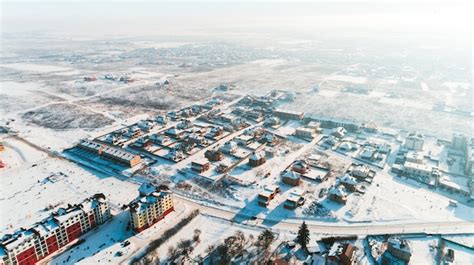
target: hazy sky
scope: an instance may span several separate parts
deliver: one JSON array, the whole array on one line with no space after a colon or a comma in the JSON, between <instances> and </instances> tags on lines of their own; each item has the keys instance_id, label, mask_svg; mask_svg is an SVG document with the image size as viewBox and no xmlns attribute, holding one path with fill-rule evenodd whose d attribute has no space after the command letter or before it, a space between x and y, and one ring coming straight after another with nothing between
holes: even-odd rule
<instances>
[{"instance_id":1,"label":"hazy sky","mask_svg":"<svg viewBox=\"0 0 474 265\"><path fill-rule=\"evenodd\" d=\"M430 1L426 0L410 1L363 1L351 0L326 2L322 1L303 1L296 3L292 1L275 2L262 0L258 1L154 1L150 0L134 1L115 1L111 0L91 1L82 1L66 0L50 2L37 0L23 1L4 1L0 1L2 10L1 27L2 32L35 31L52 32L68 35L109 35L113 36L122 35L132 36L151 35L194 35L198 36L252 34L292 34L309 35L321 32L334 32L339 31L343 34L377 32L408 32L428 34L443 34L464 35L473 33L469 17L472 4L468 1Z\"/></svg>"}]
</instances>

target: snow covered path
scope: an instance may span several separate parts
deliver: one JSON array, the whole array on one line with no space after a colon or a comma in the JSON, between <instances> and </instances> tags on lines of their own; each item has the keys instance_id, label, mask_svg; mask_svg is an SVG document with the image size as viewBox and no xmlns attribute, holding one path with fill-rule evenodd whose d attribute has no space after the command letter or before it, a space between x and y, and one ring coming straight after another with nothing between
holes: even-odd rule
<instances>
[{"instance_id":1,"label":"snow covered path","mask_svg":"<svg viewBox=\"0 0 474 265\"><path fill-rule=\"evenodd\" d=\"M306 221L312 233L317 233L333 235L360 235L393 234L428 233L438 234L437 233L449 234L462 233L474 233L474 222L468 221L427 222L406 222L396 221L396 222L351 224L347 223L342 224L322 222L307 220ZM191 199L176 195L175 200L189 205L198 209L203 213L229 220L233 220L237 213L230 209L209 205L204 205ZM271 229L285 231L297 231L302 221L297 219L276 220ZM248 221L250 224L261 225L264 220L267 225L271 221L264 218L256 217L256 220Z\"/></svg>"}]
</instances>

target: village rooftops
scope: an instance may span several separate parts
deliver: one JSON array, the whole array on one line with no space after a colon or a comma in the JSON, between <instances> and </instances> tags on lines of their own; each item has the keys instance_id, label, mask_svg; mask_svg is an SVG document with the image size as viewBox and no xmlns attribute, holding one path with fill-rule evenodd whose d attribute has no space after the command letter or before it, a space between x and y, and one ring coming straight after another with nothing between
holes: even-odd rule
<instances>
[{"instance_id":1,"label":"village rooftops","mask_svg":"<svg viewBox=\"0 0 474 265\"><path fill-rule=\"evenodd\" d=\"M405 162L404 164L404 168L413 169L420 171L429 172L431 172L433 168L432 166L426 164L422 164L410 162Z\"/></svg>"},{"instance_id":2,"label":"village rooftops","mask_svg":"<svg viewBox=\"0 0 474 265\"><path fill-rule=\"evenodd\" d=\"M394 249L408 253L411 253L411 248L407 241L398 237L390 237L387 242L388 242L393 249Z\"/></svg>"},{"instance_id":3,"label":"village rooftops","mask_svg":"<svg viewBox=\"0 0 474 265\"><path fill-rule=\"evenodd\" d=\"M334 186L329 189L328 193L339 197L343 197L347 196L347 193L344 187L345 186L339 185L338 186Z\"/></svg>"},{"instance_id":4,"label":"village rooftops","mask_svg":"<svg viewBox=\"0 0 474 265\"><path fill-rule=\"evenodd\" d=\"M328 257L336 257L338 261L341 257L344 256L350 259L353 255L354 248L353 247L351 244L345 243L335 242L329 250L328 255Z\"/></svg>"},{"instance_id":5,"label":"village rooftops","mask_svg":"<svg viewBox=\"0 0 474 265\"><path fill-rule=\"evenodd\" d=\"M266 185L263 190L259 193L259 197L260 196L267 198L271 197L272 196L278 191L279 187L275 185Z\"/></svg>"},{"instance_id":6,"label":"village rooftops","mask_svg":"<svg viewBox=\"0 0 474 265\"><path fill-rule=\"evenodd\" d=\"M423 139L424 137L422 133L416 132L413 132L409 133L407 137L414 138Z\"/></svg>"},{"instance_id":7,"label":"village rooftops","mask_svg":"<svg viewBox=\"0 0 474 265\"><path fill-rule=\"evenodd\" d=\"M376 151L377 150L373 147L371 146L368 146L364 147L360 154L360 157L365 159L369 159L371 158L375 155Z\"/></svg>"},{"instance_id":8,"label":"village rooftops","mask_svg":"<svg viewBox=\"0 0 474 265\"><path fill-rule=\"evenodd\" d=\"M121 149L116 148L107 146L102 149L103 154L108 155L125 162L129 162L136 157L136 155Z\"/></svg>"},{"instance_id":9,"label":"village rooftops","mask_svg":"<svg viewBox=\"0 0 474 265\"><path fill-rule=\"evenodd\" d=\"M264 156L263 152L254 152L250 157L249 159L252 160L259 160L264 158Z\"/></svg>"},{"instance_id":10,"label":"village rooftops","mask_svg":"<svg viewBox=\"0 0 474 265\"><path fill-rule=\"evenodd\" d=\"M99 151L101 149L102 145L100 143L86 139L84 139L80 141L79 145L82 147L89 148L87 149L95 150Z\"/></svg>"},{"instance_id":11,"label":"village rooftops","mask_svg":"<svg viewBox=\"0 0 474 265\"><path fill-rule=\"evenodd\" d=\"M179 135L184 132L174 127L171 128L166 131L167 134L172 135Z\"/></svg>"},{"instance_id":12,"label":"village rooftops","mask_svg":"<svg viewBox=\"0 0 474 265\"><path fill-rule=\"evenodd\" d=\"M300 189L293 189L289 194L287 198L287 200L293 202L297 203L302 197L304 193L304 191Z\"/></svg>"},{"instance_id":13,"label":"village rooftops","mask_svg":"<svg viewBox=\"0 0 474 265\"><path fill-rule=\"evenodd\" d=\"M412 151L408 151L406 155L406 160L410 162L418 163L422 163L423 159L423 155L421 153Z\"/></svg>"},{"instance_id":14,"label":"village rooftops","mask_svg":"<svg viewBox=\"0 0 474 265\"><path fill-rule=\"evenodd\" d=\"M300 179L300 175L297 173L291 170L288 170L283 173L283 177L289 179Z\"/></svg>"},{"instance_id":15,"label":"village rooftops","mask_svg":"<svg viewBox=\"0 0 474 265\"><path fill-rule=\"evenodd\" d=\"M340 179L341 183L349 184L350 185L354 185L358 184L358 183L355 178L349 175L350 174L346 174Z\"/></svg>"},{"instance_id":16,"label":"village rooftops","mask_svg":"<svg viewBox=\"0 0 474 265\"><path fill-rule=\"evenodd\" d=\"M209 160L206 158L201 158L197 159L193 161L192 160L192 164L200 166L204 165L209 163Z\"/></svg>"}]
</instances>

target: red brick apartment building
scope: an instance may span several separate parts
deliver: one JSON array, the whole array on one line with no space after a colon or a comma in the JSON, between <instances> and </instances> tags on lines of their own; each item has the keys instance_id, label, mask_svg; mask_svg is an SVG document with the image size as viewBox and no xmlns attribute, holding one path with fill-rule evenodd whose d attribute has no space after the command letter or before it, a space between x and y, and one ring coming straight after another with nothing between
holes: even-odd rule
<instances>
[{"instance_id":1,"label":"red brick apartment building","mask_svg":"<svg viewBox=\"0 0 474 265\"><path fill-rule=\"evenodd\" d=\"M96 194L78 204L70 205L66 208L60 208L54 212L47 218L35 224L28 229L21 228L17 230L12 234L3 235L0 239L0 265L29 265L34 264L57 252L60 249L76 241L79 237L98 225L103 223L111 218L110 210L108 202L104 194Z\"/></svg>"}]
</instances>

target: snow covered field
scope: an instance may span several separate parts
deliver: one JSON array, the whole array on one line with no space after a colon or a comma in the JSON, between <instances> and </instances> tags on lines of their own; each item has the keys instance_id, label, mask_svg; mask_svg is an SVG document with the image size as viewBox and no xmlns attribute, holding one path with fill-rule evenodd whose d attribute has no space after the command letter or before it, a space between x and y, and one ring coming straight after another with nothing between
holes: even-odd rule
<instances>
[{"instance_id":1,"label":"snow covered field","mask_svg":"<svg viewBox=\"0 0 474 265\"><path fill-rule=\"evenodd\" d=\"M47 216L51 212L50 206L57 207L78 202L96 193L104 193L110 200L113 208L119 207L119 205L128 203L137 196L137 186L131 183L122 181L112 176L107 176L94 172L90 172L66 160L55 158L42 158L38 160L31 158L30 162L19 168L4 169L0 171L0 180L2 184L0 188L0 208L5 214L1 214L1 221L0 226L2 234L10 232L21 227L27 227Z\"/></svg>"}]
</instances>

